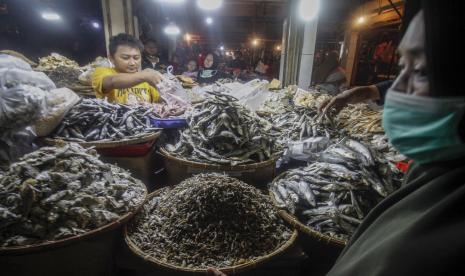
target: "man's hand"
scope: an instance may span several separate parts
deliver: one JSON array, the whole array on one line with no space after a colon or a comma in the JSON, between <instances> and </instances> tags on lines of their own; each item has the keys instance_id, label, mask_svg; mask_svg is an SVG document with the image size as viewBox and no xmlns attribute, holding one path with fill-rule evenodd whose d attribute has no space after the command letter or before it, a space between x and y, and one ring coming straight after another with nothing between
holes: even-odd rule
<instances>
[{"instance_id":1,"label":"man's hand","mask_svg":"<svg viewBox=\"0 0 465 276\"><path fill-rule=\"evenodd\" d=\"M329 100L322 103L319 108L323 114L330 114L327 112L331 109L335 109L336 114L343 108L349 104L353 104L363 102L367 100L379 100L380 96L377 87L373 85L367 86L356 87L345 91Z\"/></svg>"},{"instance_id":2,"label":"man's hand","mask_svg":"<svg viewBox=\"0 0 465 276\"><path fill-rule=\"evenodd\" d=\"M218 270L214 268L208 268L207 271L207 275L210 276L227 276L227 275Z\"/></svg>"},{"instance_id":3,"label":"man's hand","mask_svg":"<svg viewBox=\"0 0 465 276\"><path fill-rule=\"evenodd\" d=\"M151 69L147 68L149 69L145 69L139 73L143 74L142 75L144 80L150 85L154 87L156 87L158 83L160 83L162 80L162 75L158 72L152 69Z\"/></svg>"}]
</instances>

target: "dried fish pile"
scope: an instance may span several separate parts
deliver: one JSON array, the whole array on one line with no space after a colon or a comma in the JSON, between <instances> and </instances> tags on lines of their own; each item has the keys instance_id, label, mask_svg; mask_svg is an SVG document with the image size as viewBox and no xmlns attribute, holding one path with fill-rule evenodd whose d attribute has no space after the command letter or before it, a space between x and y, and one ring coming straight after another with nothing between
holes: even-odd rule
<instances>
[{"instance_id":1,"label":"dried fish pile","mask_svg":"<svg viewBox=\"0 0 465 276\"><path fill-rule=\"evenodd\" d=\"M77 62L63 56L57 53L53 53L50 55L45 57L39 58L39 63L38 67L34 68L37 70L44 71L48 71L55 70L58 66L71 67L76 69L80 69L79 65Z\"/></svg>"},{"instance_id":2,"label":"dried fish pile","mask_svg":"<svg viewBox=\"0 0 465 276\"><path fill-rule=\"evenodd\" d=\"M79 69L72 67L60 66L58 66L54 69L49 71L45 71L45 72L50 79L54 82L57 87L57 88L66 87L71 88L77 86L81 86L79 79L80 74L83 73Z\"/></svg>"},{"instance_id":3,"label":"dried fish pile","mask_svg":"<svg viewBox=\"0 0 465 276\"><path fill-rule=\"evenodd\" d=\"M233 178L218 174L200 174L185 180L173 188L165 188L160 194L148 201L129 227L129 239L147 255L161 261L172 265L190 268L206 269L208 267L218 267L222 268L241 264L252 261L276 251L290 238L292 231L283 224L269 198L257 189Z\"/></svg>"},{"instance_id":4,"label":"dried fish pile","mask_svg":"<svg viewBox=\"0 0 465 276\"><path fill-rule=\"evenodd\" d=\"M298 217L300 221L313 229L326 235L344 240L348 240L362 220L375 205L385 197L399 187L400 183L397 179L394 179L388 164L375 156L369 148L355 140L343 139L342 141L329 147L318 156L315 161L306 167L290 170L275 179L270 188L279 206L285 208Z\"/></svg>"},{"instance_id":5,"label":"dried fish pile","mask_svg":"<svg viewBox=\"0 0 465 276\"><path fill-rule=\"evenodd\" d=\"M85 149L73 142L59 147L45 147L24 156L0 176L0 246L4 247L22 245L28 245L80 235L105 225L136 209L145 199L145 187L141 182L131 177L129 173L115 166L101 162L93 149Z\"/></svg>"},{"instance_id":6,"label":"dried fish pile","mask_svg":"<svg viewBox=\"0 0 465 276\"><path fill-rule=\"evenodd\" d=\"M329 138L335 138L340 137L343 133L338 129L335 121L333 121L331 117L323 115L316 109L295 106L290 108L287 112L283 114L271 116L270 121L275 129L280 130L280 136L278 139L278 143L285 144L290 141L301 141L302 139L310 137L325 136Z\"/></svg>"},{"instance_id":7,"label":"dried fish pile","mask_svg":"<svg viewBox=\"0 0 465 276\"><path fill-rule=\"evenodd\" d=\"M261 162L270 159L277 150L273 139L271 135L271 125L251 112L241 105L237 103L237 99L231 96L214 92L207 92L210 96L204 101L193 106L193 108L187 115L189 127L180 133L180 139L174 145L170 144L166 145L166 149L174 155L183 158L190 160L204 163L233 165Z\"/></svg>"},{"instance_id":8,"label":"dried fish pile","mask_svg":"<svg viewBox=\"0 0 465 276\"><path fill-rule=\"evenodd\" d=\"M306 107L310 108L314 108L318 109L322 103L331 99L333 97L330 95L325 93L306 91L302 90L298 90L295 96L294 97L294 102L296 106Z\"/></svg>"},{"instance_id":9,"label":"dried fish pile","mask_svg":"<svg viewBox=\"0 0 465 276\"><path fill-rule=\"evenodd\" d=\"M341 124L351 135L355 137L360 136L366 136L366 134L375 134L384 133L384 129L382 127L382 112L380 111L374 110L366 104L351 104L339 112L337 119Z\"/></svg>"},{"instance_id":10,"label":"dried fish pile","mask_svg":"<svg viewBox=\"0 0 465 276\"><path fill-rule=\"evenodd\" d=\"M284 89L271 93L269 97L262 103L256 113L267 114L282 114L286 112L291 104L292 99L296 89L294 86L289 86Z\"/></svg>"},{"instance_id":11,"label":"dried fish pile","mask_svg":"<svg viewBox=\"0 0 465 276\"><path fill-rule=\"evenodd\" d=\"M152 132L157 131L157 129L153 128L150 121L150 117L155 115L152 107L146 106L130 106L119 104L111 104L104 100L96 99L84 99L71 109L57 128L52 136L54 138L77 142L100 141L98 142L126 139L140 137Z\"/></svg>"}]
</instances>

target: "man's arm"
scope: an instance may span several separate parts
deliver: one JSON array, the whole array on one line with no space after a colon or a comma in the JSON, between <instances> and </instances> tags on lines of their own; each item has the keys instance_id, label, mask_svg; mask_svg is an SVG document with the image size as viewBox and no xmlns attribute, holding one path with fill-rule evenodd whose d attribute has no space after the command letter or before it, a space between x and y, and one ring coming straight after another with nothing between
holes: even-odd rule
<instances>
[{"instance_id":1,"label":"man's arm","mask_svg":"<svg viewBox=\"0 0 465 276\"><path fill-rule=\"evenodd\" d=\"M104 77L102 85L102 92L106 93L114 89L120 89L129 88L139 84L143 82L146 82L150 85L155 87L161 80L161 75L157 72L150 69L146 69L142 71L135 73L120 73L113 75L111 75Z\"/></svg>"}]
</instances>

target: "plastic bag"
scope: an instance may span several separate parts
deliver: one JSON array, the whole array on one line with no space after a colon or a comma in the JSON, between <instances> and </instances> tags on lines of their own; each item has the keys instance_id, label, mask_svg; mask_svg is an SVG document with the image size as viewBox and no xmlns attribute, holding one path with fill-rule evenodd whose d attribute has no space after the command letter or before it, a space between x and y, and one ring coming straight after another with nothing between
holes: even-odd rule
<instances>
[{"instance_id":1,"label":"plastic bag","mask_svg":"<svg viewBox=\"0 0 465 276\"><path fill-rule=\"evenodd\" d=\"M44 111L46 108L46 94L47 92L37 87L26 85L18 85L11 88L0 88L0 132L13 132L28 126L42 116Z\"/></svg>"},{"instance_id":2,"label":"plastic bag","mask_svg":"<svg viewBox=\"0 0 465 276\"><path fill-rule=\"evenodd\" d=\"M10 55L4 54L0 54L0 69L3 68L11 69L12 68L16 68L28 71L32 71L31 67L28 63L21 59Z\"/></svg>"},{"instance_id":3,"label":"plastic bag","mask_svg":"<svg viewBox=\"0 0 465 276\"><path fill-rule=\"evenodd\" d=\"M55 89L56 87L54 83L47 75L42 72L32 71L27 71L22 69L14 68L0 68L0 87L6 87L6 88L15 86L21 84L37 87L42 89L47 90Z\"/></svg>"},{"instance_id":4,"label":"plastic bag","mask_svg":"<svg viewBox=\"0 0 465 276\"><path fill-rule=\"evenodd\" d=\"M287 162L291 159L299 160L302 161L306 161L312 158L317 154L323 151L331 144L331 140L326 137L322 136L320 137L313 137L306 139L302 141L293 141L288 143L288 146L284 153L282 157L283 161Z\"/></svg>"},{"instance_id":5,"label":"plastic bag","mask_svg":"<svg viewBox=\"0 0 465 276\"><path fill-rule=\"evenodd\" d=\"M60 123L69 110L80 101L80 97L75 93L71 90L67 88L60 88L49 91L46 96L46 104L45 109L42 116L34 123L33 128L39 138L40 137L48 136Z\"/></svg>"},{"instance_id":6,"label":"plastic bag","mask_svg":"<svg viewBox=\"0 0 465 276\"><path fill-rule=\"evenodd\" d=\"M94 62L91 63L84 67L84 71L78 78L81 83L85 85L89 85L89 87L92 83L92 76L95 71L96 67L106 67L110 68L113 67L109 59L102 57L97 57Z\"/></svg>"}]
</instances>

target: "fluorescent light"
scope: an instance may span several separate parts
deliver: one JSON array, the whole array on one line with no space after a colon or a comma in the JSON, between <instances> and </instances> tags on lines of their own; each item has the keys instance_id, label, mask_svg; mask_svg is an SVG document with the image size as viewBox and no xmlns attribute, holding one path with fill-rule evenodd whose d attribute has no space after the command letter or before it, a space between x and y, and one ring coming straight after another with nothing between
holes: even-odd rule
<instances>
[{"instance_id":1,"label":"fluorescent light","mask_svg":"<svg viewBox=\"0 0 465 276\"><path fill-rule=\"evenodd\" d=\"M298 11L301 18L305 21L310 21L314 19L318 16L319 11L320 1L318 0L300 0L300 2L298 6Z\"/></svg>"},{"instance_id":2,"label":"fluorescent light","mask_svg":"<svg viewBox=\"0 0 465 276\"><path fill-rule=\"evenodd\" d=\"M197 4L199 8L206 10L214 10L219 8L222 4L222 0L197 0Z\"/></svg>"},{"instance_id":3,"label":"fluorescent light","mask_svg":"<svg viewBox=\"0 0 465 276\"><path fill-rule=\"evenodd\" d=\"M224 51L224 46L220 46L220 50L223 51Z\"/></svg>"},{"instance_id":4,"label":"fluorescent light","mask_svg":"<svg viewBox=\"0 0 465 276\"><path fill-rule=\"evenodd\" d=\"M164 30L165 34L174 36L179 35L181 31L180 31L179 27L174 24L170 24L164 28Z\"/></svg>"},{"instance_id":5,"label":"fluorescent light","mask_svg":"<svg viewBox=\"0 0 465 276\"><path fill-rule=\"evenodd\" d=\"M45 12L41 14L42 18L46 20L56 21L61 19L61 16L59 14L52 12Z\"/></svg>"},{"instance_id":6,"label":"fluorescent light","mask_svg":"<svg viewBox=\"0 0 465 276\"><path fill-rule=\"evenodd\" d=\"M158 0L158 2L172 4L180 4L185 2L185 0Z\"/></svg>"},{"instance_id":7,"label":"fluorescent light","mask_svg":"<svg viewBox=\"0 0 465 276\"><path fill-rule=\"evenodd\" d=\"M211 17L207 17L206 20L205 20L208 25L211 25L213 23L213 19Z\"/></svg>"}]
</instances>

